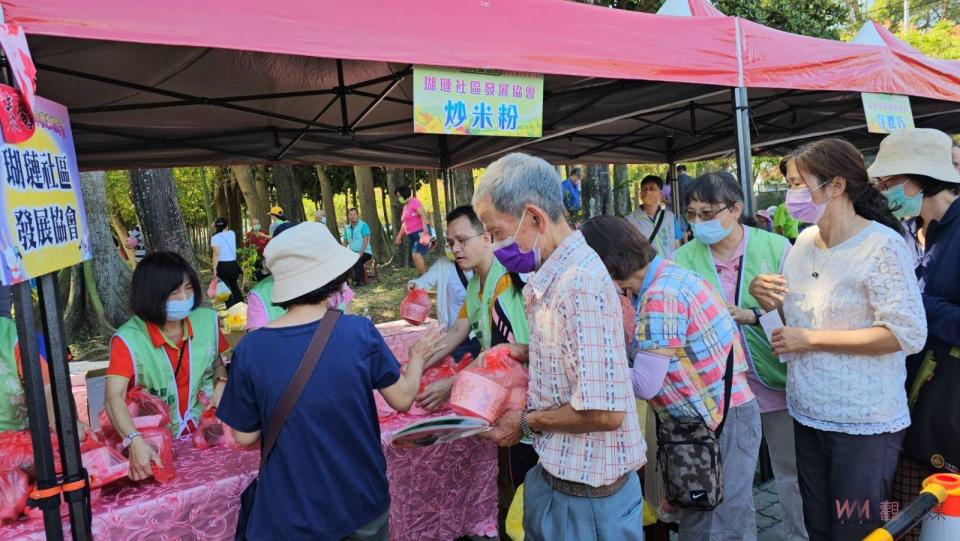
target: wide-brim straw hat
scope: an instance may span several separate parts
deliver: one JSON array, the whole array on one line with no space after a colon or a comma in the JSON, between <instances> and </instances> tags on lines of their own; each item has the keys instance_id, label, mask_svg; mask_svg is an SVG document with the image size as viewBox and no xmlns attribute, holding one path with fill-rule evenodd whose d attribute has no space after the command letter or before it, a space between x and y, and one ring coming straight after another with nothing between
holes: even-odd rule
<instances>
[{"instance_id":1,"label":"wide-brim straw hat","mask_svg":"<svg viewBox=\"0 0 960 541\"><path fill-rule=\"evenodd\" d=\"M269 242L264 251L265 264L271 272L274 280L272 295L272 302L285 302L316 290L330 283L353 267L359 258L359 254L341 245L332 235L325 225L315 222L304 222L289 229Z\"/></svg>"},{"instance_id":2,"label":"wide-brim straw hat","mask_svg":"<svg viewBox=\"0 0 960 541\"><path fill-rule=\"evenodd\" d=\"M960 183L960 176L952 162L952 139L946 134L938 130L925 128L906 128L894 132L886 137L881 143L875 161L868 169L869 177L880 178L901 175L920 175L950 183Z\"/></svg>"}]
</instances>

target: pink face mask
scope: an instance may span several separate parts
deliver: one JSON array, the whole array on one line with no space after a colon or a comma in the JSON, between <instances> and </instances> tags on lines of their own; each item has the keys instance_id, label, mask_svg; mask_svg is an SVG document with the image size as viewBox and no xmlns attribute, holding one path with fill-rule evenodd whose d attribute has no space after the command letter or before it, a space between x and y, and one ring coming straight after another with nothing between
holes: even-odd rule
<instances>
[{"instance_id":1,"label":"pink face mask","mask_svg":"<svg viewBox=\"0 0 960 541\"><path fill-rule=\"evenodd\" d=\"M785 204L789 214L795 219L802 222L814 224L818 223L824 213L829 201L819 204L813 202L811 189L805 187L788 189L785 200ZM827 183L823 183L814 189L818 189Z\"/></svg>"}]
</instances>

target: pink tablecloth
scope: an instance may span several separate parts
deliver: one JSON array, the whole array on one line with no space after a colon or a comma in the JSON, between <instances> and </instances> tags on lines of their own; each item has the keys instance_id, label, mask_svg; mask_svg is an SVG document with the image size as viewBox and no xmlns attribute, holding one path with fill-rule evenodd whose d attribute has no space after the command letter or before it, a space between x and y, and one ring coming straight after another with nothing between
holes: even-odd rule
<instances>
[{"instance_id":1,"label":"pink tablecloth","mask_svg":"<svg viewBox=\"0 0 960 541\"><path fill-rule=\"evenodd\" d=\"M195 449L189 441L177 441L175 445L176 480L166 486L150 481L139 483L124 481L104 488L93 508L94 539L118 541L156 539L228 540L233 538L239 504L239 495L256 473L260 453L217 448L202 451ZM392 541L446 540L469 535L495 536L497 511L497 455L495 446L487 441L474 437L453 442L417 449L384 448L391 494L390 527ZM407 349L424 327L412 327L400 321L379 326L387 343L401 361L405 363ZM0 540L44 540L42 519L20 521L0 529ZM416 417L396 415L380 423L383 435L400 429ZM76 396L78 409L86 410L86 392Z\"/></svg>"},{"instance_id":2,"label":"pink tablecloth","mask_svg":"<svg viewBox=\"0 0 960 541\"><path fill-rule=\"evenodd\" d=\"M161 485L152 480L139 483L125 480L103 488L99 499L93 506L93 533L96 540L184 539L203 540L225 540L233 538L239 506L239 495L255 475L259 459L259 451L237 451L222 447L199 451L188 439L174 442L175 464L178 477L169 484ZM15 540L45 540L42 519L20 520L0 530L0 538ZM70 527L68 518L65 522L65 531Z\"/></svg>"}]
</instances>

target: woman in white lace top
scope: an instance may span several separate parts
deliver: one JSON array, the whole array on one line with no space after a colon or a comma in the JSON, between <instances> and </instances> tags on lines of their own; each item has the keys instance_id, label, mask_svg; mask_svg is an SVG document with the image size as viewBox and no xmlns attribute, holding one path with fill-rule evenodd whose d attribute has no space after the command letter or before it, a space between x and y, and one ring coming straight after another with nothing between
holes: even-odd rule
<instances>
[{"instance_id":1,"label":"woman in white lace top","mask_svg":"<svg viewBox=\"0 0 960 541\"><path fill-rule=\"evenodd\" d=\"M798 470L806 527L811 539L861 539L880 524L880 510L891 497L891 484L906 427L910 424L905 388L905 356L922 349L927 333L925 314L912 263L897 220L889 210L886 198L870 184L861 154L843 140L831 139L803 145L780 164L790 186L785 204L793 217L815 225L802 232L784 264L784 275L762 275L752 282L750 291L767 310L781 308L786 327L774 331L772 346L788 365L787 392L788 409L795 421Z\"/></svg>"}]
</instances>

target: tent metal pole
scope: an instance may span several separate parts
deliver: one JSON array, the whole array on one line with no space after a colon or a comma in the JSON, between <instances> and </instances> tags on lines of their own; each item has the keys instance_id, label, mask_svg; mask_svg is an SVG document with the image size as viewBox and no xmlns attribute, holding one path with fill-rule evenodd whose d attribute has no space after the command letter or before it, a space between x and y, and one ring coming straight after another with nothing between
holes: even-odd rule
<instances>
[{"instance_id":1,"label":"tent metal pole","mask_svg":"<svg viewBox=\"0 0 960 541\"><path fill-rule=\"evenodd\" d=\"M22 363L23 383L29 428L31 437L38 490L50 489L58 486L52 449L52 440L49 429L49 420L42 376L32 293L29 281L25 281L12 287L15 320ZM63 533L59 509L61 499L58 494L41 502L39 506L43 513L44 531L48 541L63 541Z\"/></svg>"},{"instance_id":2,"label":"tent metal pole","mask_svg":"<svg viewBox=\"0 0 960 541\"><path fill-rule=\"evenodd\" d=\"M744 214L752 217L756 210L756 203L752 187L753 182L752 171L752 152L750 134L749 106L747 89L743 86L731 89L733 100L736 140L735 146L737 171L744 194L745 210Z\"/></svg>"},{"instance_id":3,"label":"tent metal pole","mask_svg":"<svg viewBox=\"0 0 960 541\"><path fill-rule=\"evenodd\" d=\"M680 217L680 192L675 159L675 155L673 150L674 144L674 135L667 135L666 143L668 162L668 170L667 174L668 180L671 186L671 206L675 216Z\"/></svg>"},{"instance_id":4,"label":"tent metal pole","mask_svg":"<svg viewBox=\"0 0 960 541\"><path fill-rule=\"evenodd\" d=\"M50 369L54 411L59 439L64 484L82 481L89 486L89 477L81 461L79 433L77 431L77 417L76 406L73 399L67 356L67 342L63 327L62 308L57 290L57 282L55 273L49 273L37 279L48 365ZM74 540L92 540L90 497L89 487L78 491L64 492L64 499L68 504L72 536Z\"/></svg>"}]
</instances>

